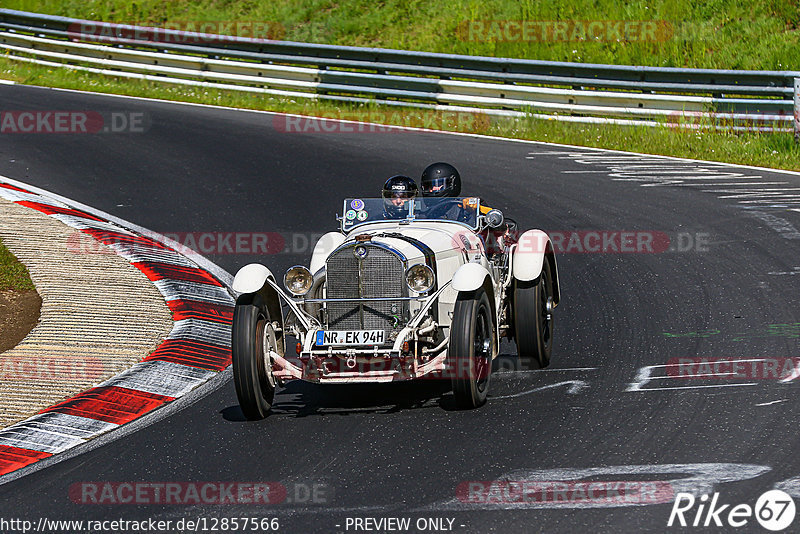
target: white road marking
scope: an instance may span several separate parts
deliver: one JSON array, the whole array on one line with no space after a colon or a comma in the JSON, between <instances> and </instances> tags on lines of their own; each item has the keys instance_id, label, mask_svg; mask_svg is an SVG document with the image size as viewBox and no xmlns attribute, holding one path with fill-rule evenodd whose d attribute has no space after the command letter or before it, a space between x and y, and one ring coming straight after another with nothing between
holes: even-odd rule
<instances>
[{"instance_id":1,"label":"white road marking","mask_svg":"<svg viewBox=\"0 0 800 534\"><path fill-rule=\"evenodd\" d=\"M588 387L588 383L581 380L570 380L539 387L514 394L490 398L495 400L504 399L515 398L531 394L537 392L562 386L568 385L569 387L566 392L568 394L577 394L584 389Z\"/></svg>"},{"instance_id":2,"label":"white road marking","mask_svg":"<svg viewBox=\"0 0 800 534\"><path fill-rule=\"evenodd\" d=\"M536 369L516 370L512 369L508 370L501 369L492 374L497 375L509 374L528 373L556 372L583 371L591 371L599 369L595 367L580 367L578 368L558 368Z\"/></svg>"},{"instance_id":3,"label":"white road marking","mask_svg":"<svg viewBox=\"0 0 800 534\"><path fill-rule=\"evenodd\" d=\"M761 211L753 210L748 210L747 213L760 220L782 237L789 240L800 239L800 231L792 224L787 220L776 216L772 214Z\"/></svg>"},{"instance_id":4,"label":"white road marking","mask_svg":"<svg viewBox=\"0 0 800 534\"><path fill-rule=\"evenodd\" d=\"M716 195L720 198L736 200L738 204L754 204L764 208L798 211L788 205L800 203L800 194L796 193L800 188L784 187L774 187L792 185L788 182L778 181L759 181L763 176L750 172L740 172L736 169L766 170L761 168L638 154L594 149L586 152L569 152L562 154L557 151L537 153L529 153L528 159L537 154L550 155L588 166L605 167L605 170L589 169L583 172L600 174L605 173L614 181L638 182L642 187L695 187ZM563 174L581 174L582 171L564 169ZM717 190L718 186L737 189ZM781 237L790 238L784 232Z\"/></svg>"},{"instance_id":5,"label":"white road marking","mask_svg":"<svg viewBox=\"0 0 800 534\"><path fill-rule=\"evenodd\" d=\"M789 399L780 399L782 400L777 400L769 402L755 404L755 406L767 406L779 403L785 402Z\"/></svg>"},{"instance_id":6,"label":"white road marking","mask_svg":"<svg viewBox=\"0 0 800 534\"><path fill-rule=\"evenodd\" d=\"M800 275L800 267L794 267L792 271L788 271L778 272L775 271L766 273L769 275Z\"/></svg>"},{"instance_id":7,"label":"white road marking","mask_svg":"<svg viewBox=\"0 0 800 534\"><path fill-rule=\"evenodd\" d=\"M754 386L758 384L754 382L729 384L698 385L696 386L676 386L668 385L664 387L652 388L642 387L657 380L684 380L688 378L684 376L661 376L652 374L654 370L659 369L673 367L677 367L681 364L665 364L640 367L635 378L635 382L629 383L626 392L641 391L659 391L712 388ZM715 361L715 363L726 363L757 362L768 361L764 358L754 358L752 359L743 359L721 360ZM725 375L712 375L716 377L722 377ZM691 378L696 378L693 374Z\"/></svg>"},{"instance_id":8,"label":"white road marking","mask_svg":"<svg viewBox=\"0 0 800 534\"><path fill-rule=\"evenodd\" d=\"M779 185L788 184L788 182L732 182L730 183L716 183L712 185L717 186L752 186L775 185ZM714 190L708 189L702 191L706 192L714 192ZM703 185L701 184L682 184L685 185ZM745 178L752 178L750 177L742 177Z\"/></svg>"},{"instance_id":9,"label":"white road marking","mask_svg":"<svg viewBox=\"0 0 800 534\"><path fill-rule=\"evenodd\" d=\"M561 155L565 155L570 156L576 153L573 151L545 151L543 152L528 152L526 159L534 159L535 156L540 156L544 155L546 156ZM586 150L588 151L593 149L587 148Z\"/></svg>"},{"instance_id":10,"label":"white road marking","mask_svg":"<svg viewBox=\"0 0 800 534\"><path fill-rule=\"evenodd\" d=\"M795 359L795 368L791 375L785 378L780 380L781 383L784 383L789 382L796 379L796 378L800 377L800 359Z\"/></svg>"}]
</instances>

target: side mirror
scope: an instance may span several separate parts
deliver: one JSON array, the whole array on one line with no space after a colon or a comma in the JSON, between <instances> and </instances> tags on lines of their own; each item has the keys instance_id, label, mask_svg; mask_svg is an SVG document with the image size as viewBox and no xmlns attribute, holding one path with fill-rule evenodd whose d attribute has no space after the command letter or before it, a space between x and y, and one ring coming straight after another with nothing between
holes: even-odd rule
<instances>
[{"instance_id":1,"label":"side mirror","mask_svg":"<svg viewBox=\"0 0 800 534\"><path fill-rule=\"evenodd\" d=\"M501 211L497 209L492 209L487 213L486 218L487 223L489 227L493 228L497 228L501 226L504 221L504 217Z\"/></svg>"}]
</instances>

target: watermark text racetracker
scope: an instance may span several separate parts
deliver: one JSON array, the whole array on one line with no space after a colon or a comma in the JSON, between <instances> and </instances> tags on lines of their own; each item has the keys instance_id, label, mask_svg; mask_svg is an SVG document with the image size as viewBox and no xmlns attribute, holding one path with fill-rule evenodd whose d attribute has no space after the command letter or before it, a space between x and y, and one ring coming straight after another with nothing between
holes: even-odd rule
<instances>
[{"instance_id":1,"label":"watermark text racetracker","mask_svg":"<svg viewBox=\"0 0 800 534\"><path fill-rule=\"evenodd\" d=\"M674 35L673 25L669 22L661 20L563 20L559 21L537 20L475 20L461 22L456 29L456 34L462 41L477 42L578 42L582 41L611 42L663 42L668 40Z\"/></svg>"},{"instance_id":2,"label":"watermark text racetracker","mask_svg":"<svg viewBox=\"0 0 800 534\"><path fill-rule=\"evenodd\" d=\"M115 133L144 133L150 130L151 120L149 113L138 111L128 111L60 110L0 110L0 134L92 134Z\"/></svg>"},{"instance_id":3,"label":"watermark text racetracker","mask_svg":"<svg viewBox=\"0 0 800 534\"><path fill-rule=\"evenodd\" d=\"M35 358L20 356L15 356L0 358L0 381L22 380L53 383L65 380L98 380L107 375L113 370L105 365L102 359L89 356L60 356L40 355Z\"/></svg>"},{"instance_id":4,"label":"watermark text racetracker","mask_svg":"<svg viewBox=\"0 0 800 534\"><path fill-rule=\"evenodd\" d=\"M153 504L170 505L235 505L248 504L259 505L306 504L322 505L329 504L333 497L333 489L330 485L319 482L215 482L211 481L197 482L151 482L147 481L115 482L80 482L72 484L68 490L70 500L76 504L89 505L149 505Z\"/></svg>"},{"instance_id":5,"label":"watermark text racetracker","mask_svg":"<svg viewBox=\"0 0 800 534\"><path fill-rule=\"evenodd\" d=\"M470 504L511 504L542 503L570 505L581 504L608 505L658 504L671 501L674 494L671 484L665 481L575 481L505 480L461 482L456 490L456 496L460 502Z\"/></svg>"},{"instance_id":6,"label":"watermark text racetracker","mask_svg":"<svg viewBox=\"0 0 800 534\"><path fill-rule=\"evenodd\" d=\"M326 117L287 115L274 115L273 126L276 131L283 133L302 134L314 134L401 133L404 128L420 128L432 130L452 130L471 133L484 133L491 127L491 117L485 113L461 111L431 111L419 110L414 112L402 111L377 111L371 110L342 113Z\"/></svg>"},{"instance_id":7,"label":"watermark text racetracker","mask_svg":"<svg viewBox=\"0 0 800 534\"><path fill-rule=\"evenodd\" d=\"M671 358L666 365L667 376L679 379L700 379L711 380L715 379L734 380L775 380L788 381L800 377L800 357L770 357L746 358L712 357L688 357L684 358Z\"/></svg>"},{"instance_id":8,"label":"watermark text racetracker","mask_svg":"<svg viewBox=\"0 0 800 534\"><path fill-rule=\"evenodd\" d=\"M284 38L286 33L285 27L281 23L273 21L188 21L170 21L159 24L113 23L86 21L77 22L69 25L67 32L70 37L75 39L124 44L143 41L161 43L188 44L211 44L235 42L241 38L263 40L279 40Z\"/></svg>"},{"instance_id":9,"label":"watermark text racetracker","mask_svg":"<svg viewBox=\"0 0 800 534\"><path fill-rule=\"evenodd\" d=\"M711 244L711 234L703 232L624 231L614 230L587 230L583 231L548 231L555 254L589 254L667 253L708 252ZM318 240L327 232L295 232L284 231L226 232L220 231L198 232L167 232L161 234L174 241L177 250L191 251L206 255L263 255L286 254L311 255ZM77 254L111 254L113 251L86 234L75 231L67 237L67 250ZM509 243L516 243L519 250L544 251L546 243L536 237L526 237L521 239L516 235L512 235ZM501 237L490 232L484 236L484 244L489 252L499 251ZM453 240L454 249L464 248L463 241L456 235Z\"/></svg>"}]
</instances>

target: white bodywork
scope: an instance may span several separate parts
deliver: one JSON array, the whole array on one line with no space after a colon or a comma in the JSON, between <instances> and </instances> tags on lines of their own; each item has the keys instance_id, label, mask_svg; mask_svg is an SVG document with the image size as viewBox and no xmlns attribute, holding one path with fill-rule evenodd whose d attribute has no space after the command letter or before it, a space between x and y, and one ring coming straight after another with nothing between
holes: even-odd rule
<instances>
[{"instance_id":1,"label":"white bodywork","mask_svg":"<svg viewBox=\"0 0 800 534\"><path fill-rule=\"evenodd\" d=\"M554 273L555 261L547 234L538 230L525 231L519 243L540 242L545 245L538 248L510 245L492 259L488 256L480 233L463 224L447 220L378 221L359 225L347 232L330 232L322 236L316 244L309 263L315 285L306 297L293 297L279 287L268 268L259 264L246 265L235 276L233 287L239 293L261 292L276 305L282 301L296 320L286 320L286 330L298 339L302 348L299 352L300 363L284 355L271 353L275 377L280 380L296 378L326 382L387 381L413 378L444 369L453 311L460 292L470 293L482 288L487 291L494 313L495 342L499 344L509 292L514 278L523 281L535 280L541 274L544 261L551 261ZM325 328L318 315L325 299L326 261L332 252L361 241L389 249L401 256L406 269L414 265L435 263L436 284L429 294L417 294L409 290L408 307L410 318L394 340L391 347L321 348L315 346L316 333ZM392 364L386 370L356 369L362 361L375 361L381 358ZM337 358L347 362L347 371L329 371L326 362ZM557 279L554 274L555 304L558 300ZM409 343L413 343L414 349L409 350Z\"/></svg>"},{"instance_id":2,"label":"white bodywork","mask_svg":"<svg viewBox=\"0 0 800 534\"><path fill-rule=\"evenodd\" d=\"M269 277L275 279L270 270L264 265L253 263L245 266L240 269L235 276L232 286L234 291L238 293L254 293L260 290L264 285Z\"/></svg>"}]
</instances>

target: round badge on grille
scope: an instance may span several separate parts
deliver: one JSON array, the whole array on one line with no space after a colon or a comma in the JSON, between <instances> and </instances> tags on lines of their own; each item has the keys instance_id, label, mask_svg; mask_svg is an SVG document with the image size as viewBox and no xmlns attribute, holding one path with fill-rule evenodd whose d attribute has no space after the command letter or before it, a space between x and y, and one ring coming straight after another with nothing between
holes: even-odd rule
<instances>
[{"instance_id":1,"label":"round badge on grille","mask_svg":"<svg viewBox=\"0 0 800 534\"><path fill-rule=\"evenodd\" d=\"M360 258L364 258L367 256L368 252L367 248L364 246L356 246L353 252L355 256Z\"/></svg>"}]
</instances>

